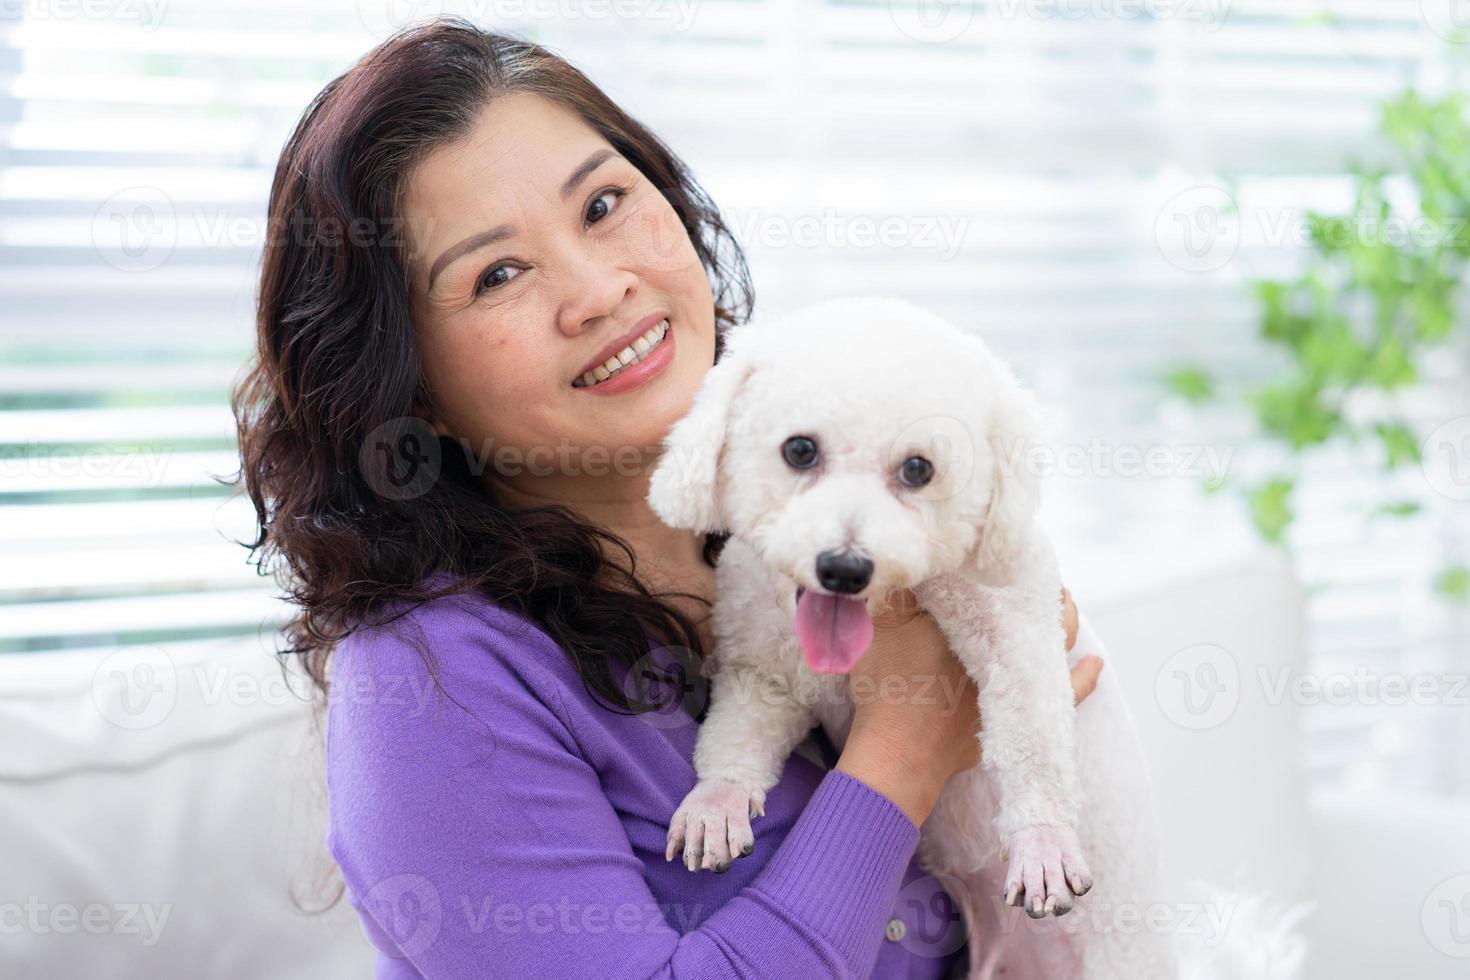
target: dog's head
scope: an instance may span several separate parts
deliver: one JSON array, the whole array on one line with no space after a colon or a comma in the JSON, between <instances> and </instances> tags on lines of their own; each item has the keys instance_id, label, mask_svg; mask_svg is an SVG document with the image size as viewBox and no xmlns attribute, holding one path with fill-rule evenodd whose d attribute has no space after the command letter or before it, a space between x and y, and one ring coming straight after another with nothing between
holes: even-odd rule
<instances>
[{"instance_id":1,"label":"dog's head","mask_svg":"<svg viewBox=\"0 0 1470 980\"><path fill-rule=\"evenodd\" d=\"M872 641L870 606L881 605L887 593L971 562L989 566L1011 562L1023 548L1039 502L1039 483L1025 463L1041 435L1035 399L983 342L920 307L895 299L862 297L818 303L783 317L731 331L721 360L710 370L688 414L671 429L651 481L649 503L665 523L702 532L725 530L751 544L767 564L795 581L798 635L813 671L847 672Z\"/></svg>"}]
</instances>

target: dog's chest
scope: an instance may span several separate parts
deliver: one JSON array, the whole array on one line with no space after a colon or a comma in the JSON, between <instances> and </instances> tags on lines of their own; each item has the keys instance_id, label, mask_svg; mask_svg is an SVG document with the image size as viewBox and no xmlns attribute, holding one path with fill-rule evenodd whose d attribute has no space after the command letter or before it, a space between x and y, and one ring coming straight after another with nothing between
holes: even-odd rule
<instances>
[{"instance_id":1,"label":"dog's chest","mask_svg":"<svg viewBox=\"0 0 1470 980\"><path fill-rule=\"evenodd\" d=\"M818 692L815 705L817 717L832 744L840 753L844 746L854 716L849 679L845 676L819 675L803 670Z\"/></svg>"}]
</instances>

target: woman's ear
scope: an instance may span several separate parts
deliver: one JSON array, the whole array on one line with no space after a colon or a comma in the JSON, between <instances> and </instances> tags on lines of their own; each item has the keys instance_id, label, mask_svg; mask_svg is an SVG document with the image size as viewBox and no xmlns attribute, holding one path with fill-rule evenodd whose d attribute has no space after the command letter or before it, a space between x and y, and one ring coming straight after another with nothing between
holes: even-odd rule
<instances>
[{"instance_id":1,"label":"woman's ear","mask_svg":"<svg viewBox=\"0 0 1470 980\"><path fill-rule=\"evenodd\" d=\"M1033 530L1032 526L1040 508L1040 481L1032 462L1033 449L1040 444L1043 435L1040 409L1035 395L1020 382L1006 365L986 349L984 353L992 369L982 376L991 376L995 394L987 437L994 463L991 495L974 557L981 566L1010 563L1022 553Z\"/></svg>"},{"instance_id":2,"label":"woman's ear","mask_svg":"<svg viewBox=\"0 0 1470 980\"><path fill-rule=\"evenodd\" d=\"M728 529L720 500L719 467L726 440L730 414L742 386L753 371L755 360L748 325L728 333L721 359L709 369L688 413L673 426L663 442L662 455L651 476L648 502L657 515L669 526L703 533Z\"/></svg>"},{"instance_id":3,"label":"woman's ear","mask_svg":"<svg viewBox=\"0 0 1470 980\"><path fill-rule=\"evenodd\" d=\"M436 437L445 438L452 438L452 434L425 389L420 385L414 392L410 405L410 416Z\"/></svg>"}]
</instances>

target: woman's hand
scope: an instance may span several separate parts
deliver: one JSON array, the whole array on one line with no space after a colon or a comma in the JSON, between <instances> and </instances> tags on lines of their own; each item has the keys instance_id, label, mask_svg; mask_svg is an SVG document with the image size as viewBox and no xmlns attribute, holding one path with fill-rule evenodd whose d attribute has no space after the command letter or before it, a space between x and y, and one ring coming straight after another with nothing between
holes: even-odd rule
<instances>
[{"instance_id":1,"label":"woman's hand","mask_svg":"<svg viewBox=\"0 0 1470 980\"><path fill-rule=\"evenodd\" d=\"M980 762L978 692L932 617L920 609L912 591L897 593L888 609L874 619L874 641L850 675L855 714L838 766L889 797L918 824L922 824L945 782L953 773L973 767ZM1103 662L1096 656L1084 657L1072 670L1074 702L1079 703L1094 691ZM1076 643L1077 611L1066 588L1062 588L1062 619L1068 651Z\"/></svg>"}]
</instances>

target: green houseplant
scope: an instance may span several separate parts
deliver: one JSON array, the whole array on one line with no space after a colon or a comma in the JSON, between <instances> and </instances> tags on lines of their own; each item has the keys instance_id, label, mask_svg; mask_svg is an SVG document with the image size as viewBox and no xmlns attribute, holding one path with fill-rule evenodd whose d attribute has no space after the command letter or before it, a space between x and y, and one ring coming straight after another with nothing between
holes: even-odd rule
<instances>
[{"instance_id":1,"label":"green houseplant","mask_svg":"<svg viewBox=\"0 0 1470 980\"><path fill-rule=\"evenodd\" d=\"M1260 308L1259 335L1264 342L1284 354L1284 367L1272 380L1245 393L1262 436L1286 447L1294 465L1313 447L1344 438L1357 445L1368 439L1379 446L1384 469L1421 465L1421 434L1386 408L1348 411L1348 405L1385 405L1392 400L1382 397L1418 384L1422 359L1431 349L1449 344L1463 328L1456 315L1470 257L1470 127L1462 94L1429 100L1411 89L1382 107L1381 129L1391 150L1391 166L1353 169L1356 201L1349 213L1307 213L1312 249L1301 275L1284 280L1258 279L1252 283ZM1265 539L1280 544L1293 519L1292 498L1298 479L1290 466L1242 489L1255 526ZM1167 373L1164 384L1175 394L1197 404L1219 397L1217 379L1200 364L1178 364ZM1470 602L1470 567L1455 563L1438 571L1435 590L1456 602ZM1416 514L1422 505L1415 499L1383 499L1369 513L1390 517ZM1396 177L1409 183L1418 212L1405 214L1390 201L1389 182Z\"/></svg>"}]
</instances>

